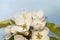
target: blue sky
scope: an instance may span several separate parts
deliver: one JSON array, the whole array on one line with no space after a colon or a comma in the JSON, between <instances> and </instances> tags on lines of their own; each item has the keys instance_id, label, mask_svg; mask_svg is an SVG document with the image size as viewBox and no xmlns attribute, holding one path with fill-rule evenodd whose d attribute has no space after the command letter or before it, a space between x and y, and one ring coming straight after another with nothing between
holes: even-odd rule
<instances>
[{"instance_id":1,"label":"blue sky","mask_svg":"<svg viewBox=\"0 0 60 40\"><path fill-rule=\"evenodd\" d=\"M47 20L47 21L57 23L55 24L60 25L60 0L0 0L0 21L4 20L9 19L15 14L18 12L19 12L23 9L24 9L28 11L36 10L36 11L40 10L44 10L45 11L45 15L48 17ZM1 35L0 40L4 40L1 38L3 38L2 34L3 36L3 32L5 34L3 29L0 29L0 37Z\"/></svg>"}]
</instances>

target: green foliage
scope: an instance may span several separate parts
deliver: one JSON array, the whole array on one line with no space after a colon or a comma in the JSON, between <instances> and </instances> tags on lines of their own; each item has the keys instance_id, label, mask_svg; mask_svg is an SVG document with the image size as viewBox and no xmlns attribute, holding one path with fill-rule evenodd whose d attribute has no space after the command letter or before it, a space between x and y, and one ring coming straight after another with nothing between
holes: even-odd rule
<instances>
[{"instance_id":1,"label":"green foliage","mask_svg":"<svg viewBox=\"0 0 60 40\"><path fill-rule=\"evenodd\" d=\"M14 40L14 36L13 36L8 40Z\"/></svg>"},{"instance_id":2,"label":"green foliage","mask_svg":"<svg viewBox=\"0 0 60 40\"><path fill-rule=\"evenodd\" d=\"M50 37L50 40L60 40L54 37Z\"/></svg>"},{"instance_id":3,"label":"green foliage","mask_svg":"<svg viewBox=\"0 0 60 40\"><path fill-rule=\"evenodd\" d=\"M59 36L60 36L60 26L59 28L56 24L47 22L46 24L46 28L47 26L50 30L52 32Z\"/></svg>"},{"instance_id":4,"label":"green foliage","mask_svg":"<svg viewBox=\"0 0 60 40\"><path fill-rule=\"evenodd\" d=\"M11 25L12 22L12 24L16 24L15 23L14 21L10 19L11 20L7 20L0 22L0 28L3 28L8 26ZM10 23L10 22L11 22L11 23Z\"/></svg>"}]
</instances>

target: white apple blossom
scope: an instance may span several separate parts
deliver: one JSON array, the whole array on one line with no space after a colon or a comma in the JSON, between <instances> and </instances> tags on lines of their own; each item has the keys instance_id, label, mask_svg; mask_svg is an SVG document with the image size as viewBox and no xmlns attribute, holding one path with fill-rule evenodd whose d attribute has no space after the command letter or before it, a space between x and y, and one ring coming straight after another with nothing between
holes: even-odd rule
<instances>
[{"instance_id":1,"label":"white apple blossom","mask_svg":"<svg viewBox=\"0 0 60 40\"><path fill-rule=\"evenodd\" d=\"M30 27L29 26L24 24L25 25L11 25L5 28L6 33L11 33L16 34L18 32L22 33L29 30Z\"/></svg>"},{"instance_id":2,"label":"white apple blossom","mask_svg":"<svg viewBox=\"0 0 60 40\"><path fill-rule=\"evenodd\" d=\"M38 18L34 18L33 22L32 20L32 25L35 31L36 30L40 30L44 28L46 23L46 21L43 21Z\"/></svg>"},{"instance_id":3,"label":"white apple blossom","mask_svg":"<svg viewBox=\"0 0 60 40\"><path fill-rule=\"evenodd\" d=\"M46 23L44 15L44 12L43 11L39 11L32 14L32 22L31 26L32 26L34 30L40 30L44 28Z\"/></svg>"},{"instance_id":4,"label":"white apple blossom","mask_svg":"<svg viewBox=\"0 0 60 40\"><path fill-rule=\"evenodd\" d=\"M18 32L22 33L29 30L29 26L22 25L24 26L17 25L13 25L11 29L11 32L14 33Z\"/></svg>"},{"instance_id":5,"label":"white apple blossom","mask_svg":"<svg viewBox=\"0 0 60 40\"><path fill-rule=\"evenodd\" d=\"M28 40L26 38L21 35L15 35L14 38L14 40Z\"/></svg>"},{"instance_id":6,"label":"white apple blossom","mask_svg":"<svg viewBox=\"0 0 60 40\"><path fill-rule=\"evenodd\" d=\"M44 13L43 11L33 12L28 12L24 11L19 14L13 17L12 20L15 21L16 24L15 25L11 25L9 26L5 29L7 33L11 33L16 34L18 33L17 32L23 33L23 34L28 36L30 33L28 32L32 31L32 36L31 34L32 38L32 39L29 40L49 40L48 33L49 33L49 29L46 27L45 26L46 23ZM14 40L28 40L26 38L21 35L18 34L19 35L14 35ZM33 27L33 29L29 31L30 27Z\"/></svg>"},{"instance_id":7,"label":"white apple blossom","mask_svg":"<svg viewBox=\"0 0 60 40\"><path fill-rule=\"evenodd\" d=\"M34 16L36 17L43 21L47 18L44 16L44 12L45 11L41 10L39 11L38 11L32 14L36 15Z\"/></svg>"},{"instance_id":8,"label":"white apple blossom","mask_svg":"<svg viewBox=\"0 0 60 40\"><path fill-rule=\"evenodd\" d=\"M14 20L17 26L18 27L12 27L11 31L12 30L15 30L19 32L23 32L28 31L32 22L32 14L28 13L24 12L26 13L22 12L21 14L15 16L15 18L14 16L12 20Z\"/></svg>"},{"instance_id":9,"label":"white apple blossom","mask_svg":"<svg viewBox=\"0 0 60 40\"><path fill-rule=\"evenodd\" d=\"M21 25L26 24L27 25L31 25L32 19L32 14L28 12L23 13L25 12L18 14L11 19L14 20L17 25Z\"/></svg>"},{"instance_id":10,"label":"white apple blossom","mask_svg":"<svg viewBox=\"0 0 60 40\"><path fill-rule=\"evenodd\" d=\"M32 40L49 40L48 33L49 32L45 29L46 30L39 32L41 31L36 31L32 33Z\"/></svg>"}]
</instances>

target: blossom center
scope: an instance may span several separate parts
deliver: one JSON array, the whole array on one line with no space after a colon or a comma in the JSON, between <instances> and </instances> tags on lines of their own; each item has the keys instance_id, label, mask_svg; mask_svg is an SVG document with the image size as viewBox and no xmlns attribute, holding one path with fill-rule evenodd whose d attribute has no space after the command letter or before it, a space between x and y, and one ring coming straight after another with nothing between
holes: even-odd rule
<instances>
[{"instance_id":1,"label":"blossom center","mask_svg":"<svg viewBox=\"0 0 60 40\"><path fill-rule=\"evenodd\" d=\"M24 29L22 30L27 29L27 25L25 24L21 27Z\"/></svg>"},{"instance_id":2,"label":"blossom center","mask_svg":"<svg viewBox=\"0 0 60 40\"><path fill-rule=\"evenodd\" d=\"M39 34L39 31L36 35L36 39L41 39L42 35Z\"/></svg>"}]
</instances>

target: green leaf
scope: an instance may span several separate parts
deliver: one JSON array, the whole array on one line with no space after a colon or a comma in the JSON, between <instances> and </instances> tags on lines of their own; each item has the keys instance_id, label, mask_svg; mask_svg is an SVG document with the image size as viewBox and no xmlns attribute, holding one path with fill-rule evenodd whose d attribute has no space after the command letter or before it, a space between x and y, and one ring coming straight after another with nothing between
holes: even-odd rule
<instances>
[{"instance_id":1,"label":"green leaf","mask_svg":"<svg viewBox=\"0 0 60 40\"><path fill-rule=\"evenodd\" d=\"M8 40L14 40L14 36L13 36Z\"/></svg>"},{"instance_id":2,"label":"green leaf","mask_svg":"<svg viewBox=\"0 0 60 40\"><path fill-rule=\"evenodd\" d=\"M7 20L0 22L0 28L3 28L8 26L12 24L10 23L15 24L15 22L14 21L10 19L11 20Z\"/></svg>"},{"instance_id":3,"label":"green leaf","mask_svg":"<svg viewBox=\"0 0 60 40\"><path fill-rule=\"evenodd\" d=\"M50 37L50 40L60 40L54 37Z\"/></svg>"},{"instance_id":4,"label":"green leaf","mask_svg":"<svg viewBox=\"0 0 60 40\"><path fill-rule=\"evenodd\" d=\"M60 27L53 23L51 23L47 22L46 24L46 28L47 26L50 30L52 32L59 36L60 36Z\"/></svg>"}]
</instances>

